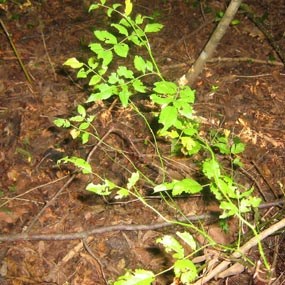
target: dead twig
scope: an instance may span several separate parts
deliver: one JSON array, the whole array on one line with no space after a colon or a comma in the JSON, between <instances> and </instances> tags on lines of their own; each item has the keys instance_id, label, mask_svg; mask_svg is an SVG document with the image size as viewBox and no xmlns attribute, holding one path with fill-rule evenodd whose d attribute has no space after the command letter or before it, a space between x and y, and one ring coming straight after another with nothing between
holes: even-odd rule
<instances>
[{"instance_id":1,"label":"dead twig","mask_svg":"<svg viewBox=\"0 0 285 285\"><path fill-rule=\"evenodd\" d=\"M85 231L80 232L63 234L64 233L54 234L32 234L24 232L24 233L8 235L0 235L0 242L7 241L7 242L39 240L68 240L85 239L92 235L99 234L116 231L140 231L153 230L165 227L173 226L183 222L195 222L203 220L215 220L215 216L211 214L203 214L201 215L192 215L185 218L179 221L169 221L151 224L133 225L121 224L109 226L106 226Z\"/></svg>"},{"instance_id":2,"label":"dead twig","mask_svg":"<svg viewBox=\"0 0 285 285\"><path fill-rule=\"evenodd\" d=\"M19 63L21 67L28 82L32 85L32 83L33 83L31 78L23 63L17 50L15 46L11 36L6 27L2 19L0 19L0 23L2 28L3 29L5 34L7 37L12 48Z\"/></svg>"},{"instance_id":3,"label":"dead twig","mask_svg":"<svg viewBox=\"0 0 285 285\"><path fill-rule=\"evenodd\" d=\"M274 224L267 229L252 238L231 255L230 259L239 259L245 254L253 247L257 245L258 243L279 230L285 227L285 218L280 221L275 224ZM215 277L223 276L225 270L229 270L229 271L233 269L233 267L237 267L236 263L231 266L230 268L226 269L231 263L231 261L222 261L221 263L214 268L211 272L194 283L193 285L201 285L205 284L209 281Z\"/></svg>"}]
</instances>

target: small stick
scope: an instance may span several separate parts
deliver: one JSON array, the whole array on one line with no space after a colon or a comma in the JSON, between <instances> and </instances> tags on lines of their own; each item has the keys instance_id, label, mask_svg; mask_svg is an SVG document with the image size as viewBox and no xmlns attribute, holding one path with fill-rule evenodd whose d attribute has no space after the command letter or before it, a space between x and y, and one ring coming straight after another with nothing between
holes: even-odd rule
<instances>
[{"instance_id":1,"label":"small stick","mask_svg":"<svg viewBox=\"0 0 285 285\"><path fill-rule=\"evenodd\" d=\"M0 23L4 32L6 35L13 50L20 65L24 73L27 80L30 84L32 84L32 80L23 63L15 46L13 42L12 38L7 29L3 21L0 18Z\"/></svg>"}]
</instances>

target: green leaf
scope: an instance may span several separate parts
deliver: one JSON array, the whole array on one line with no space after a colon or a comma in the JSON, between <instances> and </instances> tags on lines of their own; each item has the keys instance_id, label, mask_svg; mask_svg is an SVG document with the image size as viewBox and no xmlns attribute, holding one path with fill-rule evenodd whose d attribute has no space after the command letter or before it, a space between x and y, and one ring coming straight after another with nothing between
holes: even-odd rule
<instances>
[{"instance_id":1,"label":"green leaf","mask_svg":"<svg viewBox=\"0 0 285 285\"><path fill-rule=\"evenodd\" d=\"M113 72L112 72L109 77L108 79L108 83L113 84L117 84L115 83L119 82L119 77L117 73Z\"/></svg>"},{"instance_id":2,"label":"green leaf","mask_svg":"<svg viewBox=\"0 0 285 285\"><path fill-rule=\"evenodd\" d=\"M111 50L104 50L99 53L98 54L98 59L103 59L102 65L104 66L108 66L113 59L113 54Z\"/></svg>"},{"instance_id":3,"label":"green leaf","mask_svg":"<svg viewBox=\"0 0 285 285\"><path fill-rule=\"evenodd\" d=\"M73 164L77 167L80 168L83 174L91 174L92 172L92 168L90 164L85 160L81 158L76 157L72 156L74 157L65 157L59 160L59 162L67 163L69 162Z\"/></svg>"},{"instance_id":4,"label":"green leaf","mask_svg":"<svg viewBox=\"0 0 285 285\"><path fill-rule=\"evenodd\" d=\"M115 86L111 86L105 83L103 83L97 86L97 88L101 91L97 93L92 93L87 100L86 103L94 102L98 100L105 100L109 98L117 93L117 89Z\"/></svg>"},{"instance_id":5,"label":"green leaf","mask_svg":"<svg viewBox=\"0 0 285 285\"><path fill-rule=\"evenodd\" d=\"M159 117L159 123L163 124L164 125L163 130L167 130L169 128L174 125L177 120L177 110L175 107L171 106L167 106L161 110Z\"/></svg>"},{"instance_id":6,"label":"green leaf","mask_svg":"<svg viewBox=\"0 0 285 285\"><path fill-rule=\"evenodd\" d=\"M76 116L71 117L69 120L73 122L81 122L85 119L80 115L76 115Z\"/></svg>"},{"instance_id":7,"label":"green leaf","mask_svg":"<svg viewBox=\"0 0 285 285\"><path fill-rule=\"evenodd\" d=\"M77 109L78 114L85 118L86 116L86 111L84 107L85 106L79 105L78 104Z\"/></svg>"},{"instance_id":8,"label":"green leaf","mask_svg":"<svg viewBox=\"0 0 285 285\"><path fill-rule=\"evenodd\" d=\"M140 56L136 55L134 59L134 66L137 70L142 72L143 73L147 72L146 71L146 63L144 59Z\"/></svg>"},{"instance_id":9,"label":"green leaf","mask_svg":"<svg viewBox=\"0 0 285 285\"><path fill-rule=\"evenodd\" d=\"M129 35L128 30L122 25L113 23L113 24L110 25L117 29L120 34L127 36Z\"/></svg>"},{"instance_id":10,"label":"green leaf","mask_svg":"<svg viewBox=\"0 0 285 285\"><path fill-rule=\"evenodd\" d=\"M193 90L188 86L182 86L180 92L180 96L182 99L186 99L186 102L190 103L194 103L195 101L195 90Z\"/></svg>"},{"instance_id":11,"label":"green leaf","mask_svg":"<svg viewBox=\"0 0 285 285\"><path fill-rule=\"evenodd\" d=\"M128 39L136 45L138 46L142 46L143 45L143 41L142 40L137 34L133 32L128 38Z\"/></svg>"},{"instance_id":12,"label":"green leaf","mask_svg":"<svg viewBox=\"0 0 285 285\"><path fill-rule=\"evenodd\" d=\"M245 148L245 144L241 142L239 138L235 138L233 139L234 143L231 147L231 153L234 154L238 154L244 152Z\"/></svg>"},{"instance_id":13,"label":"green leaf","mask_svg":"<svg viewBox=\"0 0 285 285\"><path fill-rule=\"evenodd\" d=\"M139 172L135 172L133 173L132 173L131 177L128 179L127 188L129 190L136 184L139 179L140 175L139 177Z\"/></svg>"},{"instance_id":14,"label":"green leaf","mask_svg":"<svg viewBox=\"0 0 285 285\"><path fill-rule=\"evenodd\" d=\"M183 193L195 194L201 192L203 188L202 187L198 182L194 180L189 178L186 178L182 180L175 183L172 191L172 195L175 196L180 195Z\"/></svg>"},{"instance_id":15,"label":"green leaf","mask_svg":"<svg viewBox=\"0 0 285 285\"><path fill-rule=\"evenodd\" d=\"M120 24L128 28L131 27L130 23L129 22L126 18L122 18L119 23Z\"/></svg>"},{"instance_id":16,"label":"green leaf","mask_svg":"<svg viewBox=\"0 0 285 285\"><path fill-rule=\"evenodd\" d=\"M109 32L105 30L99 31L101 30L96 30L94 33L98 40L105 42L105 43L114 45L117 44L117 39L114 35Z\"/></svg>"},{"instance_id":17,"label":"green leaf","mask_svg":"<svg viewBox=\"0 0 285 285\"><path fill-rule=\"evenodd\" d=\"M160 94L165 94L173 95L177 93L177 85L175 83L167 81L162 81L158 82L154 82L155 88L153 88L154 91Z\"/></svg>"},{"instance_id":18,"label":"green leaf","mask_svg":"<svg viewBox=\"0 0 285 285\"><path fill-rule=\"evenodd\" d=\"M122 91L120 92L119 93L119 97L123 107L126 107L128 105L129 99L129 98L132 94L129 90L127 85L123 85L122 87Z\"/></svg>"},{"instance_id":19,"label":"green leaf","mask_svg":"<svg viewBox=\"0 0 285 285\"><path fill-rule=\"evenodd\" d=\"M117 199L121 199L129 196L130 194L129 190L125 188L120 188L117 192L116 196L113 198Z\"/></svg>"},{"instance_id":20,"label":"green leaf","mask_svg":"<svg viewBox=\"0 0 285 285\"><path fill-rule=\"evenodd\" d=\"M169 183L166 182L158 185L154 187L154 189L153 193L163 192L168 190L172 190L174 186L177 181L175 180Z\"/></svg>"},{"instance_id":21,"label":"green leaf","mask_svg":"<svg viewBox=\"0 0 285 285\"><path fill-rule=\"evenodd\" d=\"M195 251L197 249L197 245L192 235L188 232L176 232L176 233L185 243L189 245L191 249Z\"/></svg>"},{"instance_id":22,"label":"green leaf","mask_svg":"<svg viewBox=\"0 0 285 285\"><path fill-rule=\"evenodd\" d=\"M220 219L222 219L236 215L239 212L237 207L231 202L226 201L222 201L220 204L220 207L223 211L222 215L219 216Z\"/></svg>"},{"instance_id":23,"label":"green leaf","mask_svg":"<svg viewBox=\"0 0 285 285\"><path fill-rule=\"evenodd\" d=\"M136 91L142 93L146 93L146 86L144 86L143 82L139 79L134 79L136 80L132 81L132 85L135 90Z\"/></svg>"},{"instance_id":24,"label":"green leaf","mask_svg":"<svg viewBox=\"0 0 285 285\"><path fill-rule=\"evenodd\" d=\"M117 73L118 75L127 79L133 79L134 77L133 71L129 70L126 66L119 66L117 70Z\"/></svg>"},{"instance_id":25,"label":"green leaf","mask_svg":"<svg viewBox=\"0 0 285 285\"><path fill-rule=\"evenodd\" d=\"M146 69L151 72L153 72L153 66L152 62L147 60L146 63Z\"/></svg>"},{"instance_id":26,"label":"green leaf","mask_svg":"<svg viewBox=\"0 0 285 285\"><path fill-rule=\"evenodd\" d=\"M174 272L176 277L180 279L182 285L183 284L189 284L193 282L198 277L198 273L195 265L191 260L187 259L180 259L182 260L177 260L174 264Z\"/></svg>"},{"instance_id":27,"label":"green leaf","mask_svg":"<svg viewBox=\"0 0 285 285\"><path fill-rule=\"evenodd\" d=\"M99 8L99 4L93 4L91 5L90 6L88 12L92 12L91 11Z\"/></svg>"},{"instance_id":28,"label":"green leaf","mask_svg":"<svg viewBox=\"0 0 285 285\"><path fill-rule=\"evenodd\" d=\"M155 276L153 272L141 269L137 269L133 272L128 272L118 278L117 281L114 282L114 285L151 285L153 281L154 283L155 277Z\"/></svg>"},{"instance_id":29,"label":"green leaf","mask_svg":"<svg viewBox=\"0 0 285 285\"><path fill-rule=\"evenodd\" d=\"M94 193L98 195L105 196L109 195L113 192L111 190L115 188L117 186L110 181L109 180L105 180L104 184L98 184L90 183L86 186L86 190Z\"/></svg>"},{"instance_id":30,"label":"green leaf","mask_svg":"<svg viewBox=\"0 0 285 285\"><path fill-rule=\"evenodd\" d=\"M202 166L203 172L208 179L210 179L214 177L220 177L221 174L220 169L219 163L214 159L209 159L205 161L204 161Z\"/></svg>"},{"instance_id":31,"label":"green leaf","mask_svg":"<svg viewBox=\"0 0 285 285\"><path fill-rule=\"evenodd\" d=\"M132 0L125 0L125 12L124 10L125 16L129 16L130 15L132 11L133 5L131 1Z\"/></svg>"},{"instance_id":32,"label":"green leaf","mask_svg":"<svg viewBox=\"0 0 285 285\"><path fill-rule=\"evenodd\" d=\"M98 63L94 57L90 57L88 60L88 64L93 70L97 68L99 64Z\"/></svg>"},{"instance_id":33,"label":"green leaf","mask_svg":"<svg viewBox=\"0 0 285 285\"><path fill-rule=\"evenodd\" d=\"M90 134L89 132L84 132L81 136L81 138L82 144L86 144L89 140Z\"/></svg>"},{"instance_id":34,"label":"green leaf","mask_svg":"<svg viewBox=\"0 0 285 285\"><path fill-rule=\"evenodd\" d=\"M85 122L84 122L80 124L78 128L80 129L78 130L85 130L89 128L90 124L91 123Z\"/></svg>"},{"instance_id":35,"label":"green leaf","mask_svg":"<svg viewBox=\"0 0 285 285\"><path fill-rule=\"evenodd\" d=\"M156 94L152 94L150 97L153 103L155 103L161 105L165 105L165 104L167 105L172 102L173 102L173 98L171 97L163 97L159 96Z\"/></svg>"},{"instance_id":36,"label":"green leaf","mask_svg":"<svg viewBox=\"0 0 285 285\"><path fill-rule=\"evenodd\" d=\"M63 65L65 65L70 66L70 67L75 69L80 68L83 66L83 63L78 61L75 57L71 58L70 58L63 63Z\"/></svg>"},{"instance_id":37,"label":"green leaf","mask_svg":"<svg viewBox=\"0 0 285 285\"><path fill-rule=\"evenodd\" d=\"M150 23L152 24L147 24L144 29L144 32L147 33L159 32L163 27L163 25L158 23Z\"/></svg>"},{"instance_id":38,"label":"green leaf","mask_svg":"<svg viewBox=\"0 0 285 285\"><path fill-rule=\"evenodd\" d=\"M101 81L102 77L100 75L96 74L92 76L89 82L89 86L93 86L97 84Z\"/></svg>"},{"instance_id":39,"label":"green leaf","mask_svg":"<svg viewBox=\"0 0 285 285\"><path fill-rule=\"evenodd\" d=\"M69 128L71 125L70 121L67 119L58 118L54 120L53 123L58 127L60 127Z\"/></svg>"},{"instance_id":40,"label":"green leaf","mask_svg":"<svg viewBox=\"0 0 285 285\"><path fill-rule=\"evenodd\" d=\"M182 152L186 154L187 155L191 155L195 154L199 152L201 148L201 144L196 140L188 136L187 137L183 136L182 138L181 136L181 142L183 147Z\"/></svg>"},{"instance_id":41,"label":"green leaf","mask_svg":"<svg viewBox=\"0 0 285 285\"><path fill-rule=\"evenodd\" d=\"M161 238L157 239L157 241L155 242L162 244L165 248L166 252L171 253L172 253L173 258L180 259L184 258L184 249L180 243L172 236L168 235L166 235Z\"/></svg>"},{"instance_id":42,"label":"green leaf","mask_svg":"<svg viewBox=\"0 0 285 285\"><path fill-rule=\"evenodd\" d=\"M79 78L87 78L88 71L87 73L84 68L81 68L77 73L76 77Z\"/></svg>"},{"instance_id":43,"label":"green leaf","mask_svg":"<svg viewBox=\"0 0 285 285\"><path fill-rule=\"evenodd\" d=\"M100 43L92 43L91 45L90 43L88 47L90 48L91 52L92 51L97 54L102 53L100 52L104 51L104 49Z\"/></svg>"},{"instance_id":44,"label":"green leaf","mask_svg":"<svg viewBox=\"0 0 285 285\"><path fill-rule=\"evenodd\" d=\"M136 15L135 22L137 25L141 25L143 23L145 16L144 18L141 14L137 14L139 15Z\"/></svg>"},{"instance_id":45,"label":"green leaf","mask_svg":"<svg viewBox=\"0 0 285 285\"><path fill-rule=\"evenodd\" d=\"M119 56L122 57L126 58L128 54L129 50L129 46L127 44L123 43L119 43L115 45L114 48L115 53Z\"/></svg>"}]
</instances>

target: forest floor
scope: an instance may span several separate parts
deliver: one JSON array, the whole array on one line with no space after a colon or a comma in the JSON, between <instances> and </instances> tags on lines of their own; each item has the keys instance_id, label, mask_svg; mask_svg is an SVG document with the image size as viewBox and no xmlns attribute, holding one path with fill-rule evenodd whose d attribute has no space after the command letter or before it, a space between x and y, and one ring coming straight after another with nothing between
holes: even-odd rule
<instances>
[{"instance_id":1,"label":"forest floor","mask_svg":"<svg viewBox=\"0 0 285 285\"><path fill-rule=\"evenodd\" d=\"M85 59L91 55L87 45L94 40L92 30L104 27L104 19L93 13L88 13L88 1L27 1L25 6L10 0L0 6L0 15L32 80L31 85L26 79L2 27L0 34L0 227L1 236L21 233L46 235L76 233L117 224L154 224L163 221L151 209L134 200L122 202L110 198L104 199L86 192L85 187L91 178L80 174L75 177L71 174L74 169L68 165L57 165L56 160L64 155L86 156L94 146L82 146L71 138L67 130L57 128L53 123L54 117L67 117L74 113L76 106L87 98L89 89L62 65L70 56ZM197 100L195 108L205 130L230 130L232 134L239 136L246 145L246 151L242 154L243 170L234 174L242 184L255 186L255 193L266 203L284 198L285 190L285 112L285 70L272 45L263 34L241 11L237 14L240 24L230 27L215 53L213 62L209 62L193 87L196 91ZM89 237L83 244L80 239L62 240L58 237L53 240L8 241L0 243L0 284L106 284L106 280L114 280L127 269L143 268L159 272L171 264L169 257L154 243L157 237L177 231L173 226L157 229L148 229L133 231L106 231ZM152 16L164 25L164 29L150 38L152 49L166 78L175 81L185 74L209 38L216 24L215 19L217 12L226 10L223 1L188 1L136 0L135 11ZM121 185L126 183L129 173L133 168L130 161L143 170L155 181L159 181L161 173L157 169L158 159L155 154L145 122L129 108L124 109L118 105L112 105L111 113L109 103L90 106L96 116L95 125L99 138L112 129L105 139L105 144L99 145L91 160L96 173ZM265 27L285 55L285 35L284 30L285 6L276 0L251 1L257 16L267 15ZM285 284L285 231L264 240L265 253L271 263L276 280L274 284ZM169 156L169 146L163 142L159 142L169 177L176 178L195 172L195 166L191 159ZM215 203L197 195L177 200L177 204L187 214L201 215L217 208ZM205 229L219 243L229 244L236 238L237 226L233 219L228 233L223 232L218 225L205 223ZM246 270L238 275L209 282L206 284L267 284L253 277L255 270ZM281 205L261 210L261 219L271 224L285 212ZM165 210L165 204L160 200L149 197L149 203L166 217L171 217L172 213ZM170 273L160 276L156 284L171 284L173 277ZM259 259L258 249L254 248L249 254L255 261ZM144 106L146 98L137 98L138 105ZM151 189L141 189L146 196L151 194ZM134 152L134 146L141 154L142 160Z\"/></svg>"}]
</instances>

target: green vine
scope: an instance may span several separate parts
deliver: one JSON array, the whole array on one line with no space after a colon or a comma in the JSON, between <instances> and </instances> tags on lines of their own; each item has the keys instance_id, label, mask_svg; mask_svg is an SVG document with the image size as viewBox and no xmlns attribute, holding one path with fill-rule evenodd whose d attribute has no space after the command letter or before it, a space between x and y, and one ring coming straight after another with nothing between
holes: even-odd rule
<instances>
[{"instance_id":1,"label":"green vine","mask_svg":"<svg viewBox=\"0 0 285 285\"><path fill-rule=\"evenodd\" d=\"M205 189L209 189L219 204L221 211L220 219L227 219L231 217L237 217L241 224L247 225L252 231L254 235L259 235L252 224L248 222L244 215L260 205L261 199L253 196L253 188L247 189L236 183L231 175L226 173L216 154L223 155L230 157L233 166L238 167L242 165L238 155L244 151L245 145L237 138L232 138L227 130L224 134L216 133L210 143L200 132L198 120L194 113L195 91L188 86L180 86L176 83L165 79L161 73L154 57L148 37L149 34L158 32L163 28L163 24L152 22L151 18L139 14L132 18L132 1L125 0L125 5L120 4L106 5L106 0L102 0L90 6L90 12L100 8L105 9L111 23L108 30L94 30L95 41L88 46L93 53L86 63L72 57L63 64L77 70L77 78L88 78L90 87L92 91L85 103L101 102L112 97L118 99L123 107L130 107L144 119L153 136L156 151L160 159L161 167L165 167L156 139L156 135L162 137L169 141L173 154L178 153L185 156L193 156L200 153L203 158L200 162L201 170L204 179L198 181L190 177L186 177L180 180L166 181L164 176L162 183L158 184L152 182L154 193L171 193L173 198L183 194L192 195L200 192ZM191 257L201 249L187 229L191 227L208 239L208 246L217 246L203 229L188 223L174 222L184 227L185 231L176 233L178 238L168 235L158 238L157 243L162 244L167 252L172 254L174 265L166 270L173 270L175 277L183 284L189 284L197 279L201 273L201 265L192 263ZM167 222L171 222L147 202L137 189L137 182L146 176L133 165L136 171L131 174L125 187L119 186L107 178L101 178L102 182L98 184L92 183L87 184L86 190L102 196L110 195L115 190L117 200L133 195ZM67 119L58 118L53 122L59 127L69 128L72 137L81 139L82 144L86 144L92 136L100 141L93 123L96 117L88 114L83 104L77 107L77 115ZM158 106L159 111L153 112L162 128L155 134L146 119L132 100L137 93L146 94L153 105ZM148 270L138 269L134 271L128 271L117 279L113 284L138 284L142 285L151 284L160 273L156 274ZM88 160L77 157L65 157L60 162L73 164L86 174L94 173ZM194 253L190 255L185 254L181 241L187 244ZM136 49L132 54L130 50L134 47L146 50L147 56L137 54ZM269 267L260 243L259 247L265 266ZM123 59L127 59L126 65L119 65L115 63ZM121 17L115 23L112 17L114 13Z\"/></svg>"}]
</instances>

